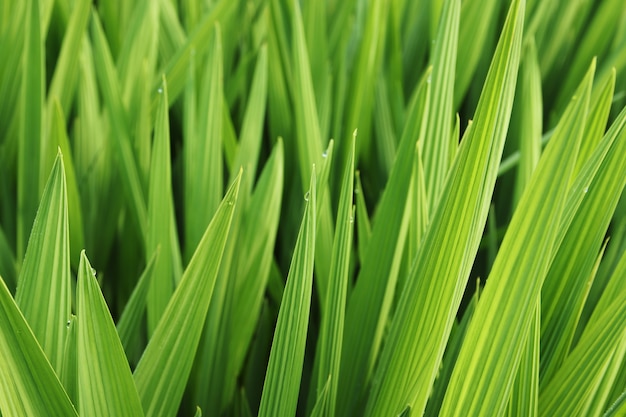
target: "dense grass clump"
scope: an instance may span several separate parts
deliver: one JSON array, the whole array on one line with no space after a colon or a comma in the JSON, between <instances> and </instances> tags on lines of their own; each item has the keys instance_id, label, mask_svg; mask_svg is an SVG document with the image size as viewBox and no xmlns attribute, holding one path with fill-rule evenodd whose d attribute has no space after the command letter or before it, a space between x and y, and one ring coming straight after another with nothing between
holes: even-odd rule
<instances>
[{"instance_id":1,"label":"dense grass clump","mask_svg":"<svg viewBox=\"0 0 626 417\"><path fill-rule=\"evenodd\" d=\"M308 416L520 416L626 416L626 205L622 197L626 180L626 10L622 0L309 0L0 0L0 415L5 416Z\"/></svg>"}]
</instances>

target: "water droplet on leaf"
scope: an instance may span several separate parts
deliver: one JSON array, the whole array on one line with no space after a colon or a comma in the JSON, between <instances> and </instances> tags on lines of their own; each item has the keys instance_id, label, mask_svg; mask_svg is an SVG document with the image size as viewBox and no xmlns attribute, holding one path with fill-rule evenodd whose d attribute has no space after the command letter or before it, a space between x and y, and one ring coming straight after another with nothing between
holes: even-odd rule
<instances>
[{"instance_id":1,"label":"water droplet on leaf","mask_svg":"<svg viewBox=\"0 0 626 417\"><path fill-rule=\"evenodd\" d=\"M304 196L305 201L309 201L310 194L311 193L307 191L305 195Z\"/></svg>"}]
</instances>

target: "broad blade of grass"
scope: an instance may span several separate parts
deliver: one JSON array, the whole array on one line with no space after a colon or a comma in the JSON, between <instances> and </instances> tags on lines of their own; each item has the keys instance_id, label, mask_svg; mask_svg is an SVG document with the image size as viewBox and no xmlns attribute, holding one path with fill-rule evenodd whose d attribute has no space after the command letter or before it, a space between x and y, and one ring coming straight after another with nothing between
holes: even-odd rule
<instances>
[{"instance_id":1,"label":"broad blade of grass","mask_svg":"<svg viewBox=\"0 0 626 417\"><path fill-rule=\"evenodd\" d=\"M520 81L516 105L519 110L518 136L520 161L519 161L515 183L514 202L518 203L536 167L542 152L541 143L543 116L542 92L541 87L541 75L534 40L530 40L524 49L520 73Z\"/></svg>"},{"instance_id":2,"label":"broad blade of grass","mask_svg":"<svg viewBox=\"0 0 626 417\"><path fill-rule=\"evenodd\" d=\"M133 221L140 235L144 237L147 230L147 211L144 193L129 138L129 123L123 102L118 75L109 48L108 44L97 14L93 13L91 31L94 47L95 69L107 109L108 109L112 132L112 140L121 173L121 180Z\"/></svg>"},{"instance_id":3,"label":"broad blade of grass","mask_svg":"<svg viewBox=\"0 0 626 417\"><path fill-rule=\"evenodd\" d=\"M508 415L511 417L534 417L538 415L539 380L540 358L540 322L541 316L540 311L539 302L535 310L528 336L523 350L517 375L512 388L511 397L509 401Z\"/></svg>"},{"instance_id":4,"label":"broad blade of grass","mask_svg":"<svg viewBox=\"0 0 626 417\"><path fill-rule=\"evenodd\" d=\"M44 49L40 29L40 6L38 1L31 1L27 3L27 10L25 18L26 33L22 66L22 81L19 136L18 147L17 212L17 256L18 262L22 260L26 246L36 214L40 191L40 162L44 114L43 105L45 85Z\"/></svg>"},{"instance_id":5,"label":"broad blade of grass","mask_svg":"<svg viewBox=\"0 0 626 417\"><path fill-rule=\"evenodd\" d=\"M69 255L69 231L66 184L62 156L59 152L42 197L19 276L15 299L54 369L59 372L62 363L66 331L66 323L70 317L71 299L71 277Z\"/></svg>"},{"instance_id":6,"label":"broad blade of grass","mask_svg":"<svg viewBox=\"0 0 626 417\"><path fill-rule=\"evenodd\" d=\"M380 201L372 231L356 282L347 304L341 362L341 371L339 377L337 415L348 415L354 411L361 398L370 378L378 353L394 295L402 253L408 227L408 222L404 214L411 179L414 151L419 139L423 135L430 85L426 82L430 70L427 70L416 90L407 118L410 122L406 124L390 176Z\"/></svg>"},{"instance_id":7,"label":"broad blade of grass","mask_svg":"<svg viewBox=\"0 0 626 417\"><path fill-rule=\"evenodd\" d=\"M202 330L229 230L240 184L239 176L228 191L215 214L182 277L134 372L134 378L142 402L144 413L153 416L175 416L181 400L187 379L189 375Z\"/></svg>"},{"instance_id":8,"label":"broad blade of grass","mask_svg":"<svg viewBox=\"0 0 626 417\"><path fill-rule=\"evenodd\" d=\"M246 258L237 263L234 274L236 280L233 301L230 305L225 327L229 329L228 338L223 339L224 353L229 357L226 375L217 375L213 377L214 383L225 383L223 405L227 404L234 391L237 377L243 367L247 353L251 344L257 324L270 272L272 257L280 216L280 197L283 191L284 175L284 150L280 138L259 179L244 217L240 241L242 246L240 253ZM241 306L247 306L244 310Z\"/></svg>"},{"instance_id":9,"label":"broad blade of grass","mask_svg":"<svg viewBox=\"0 0 626 417\"><path fill-rule=\"evenodd\" d=\"M325 304L327 308L322 319L321 329L319 339L321 344L316 358L319 362L317 383L318 393L327 397L320 406L320 415L331 416L335 414L336 407L337 387L343 339L347 291L349 282L349 270L353 232L354 214L353 201L355 148L356 136L354 136L349 161L345 171L339 200L336 231L334 239L328 290Z\"/></svg>"},{"instance_id":10,"label":"broad blade of grass","mask_svg":"<svg viewBox=\"0 0 626 417\"><path fill-rule=\"evenodd\" d=\"M14 417L41 415L74 416L78 415L34 335L17 305L11 296L3 280L0 278L0 409L5 417Z\"/></svg>"},{"instance_id":11,"label":"broad blade of grass","mask_svg":"<svg viewBox=\"0 0 626 417\"><path fill-rule=\"evenodd\" d=\"M453 124L453 98L459 26L459 18L461 6L459 0L446 0L438 28L431 62L432 68L431 79L431 93L429 103L428 119L426 121L426 133L420 146L422 151L426 190L428 198L430 212L434 211L448 173L450 160L449 155L450 141L446 139L451 135Z\"/></svg>"},{"instance_id":12,"label":"broad blade of grass","mask_svg":"<svg viewBox=\"0 0 626 417\"><path fill-rule=\"evenodd\" d=\"M173 207L171 175L170 136L169 128L167 83L163 78L163 83L159 90L161 98L156 117L150 176L148 210L148 226L146 238L146 253L151 254L159 249L161 253L156 262L148 293L147 306L148 330L151 335L158 324L174 290L175 275L172 252L172 233L171 220L173 216Z\"/></svg>"},{"instance_id":13,"label":"broad blade of grass","mask_svg":"<svg viewBox=\"0 0 626 417\"><path fill-rule=\"evenodd\" d=\"M474 258L479 246L496 178L510 116L515 88L521 45L524 5L524 0L512 3L478 106L472 129L461 146L428 229L421 244L398 304L380 360L367 406L367 416L375 416L401 412L408 403L413 413L422 414L440 363L451 328Z\"/></svg>"},{"instance_id":14,"label":"broad blade of grass","mask_svg":"<svg viewBox=\"0 0 626 417\"><path fill-rule=\"evenodd\" d=\"M186 136L184 149L185 254L185 259L189 259L194 252L204 230L215 212L221 198L223 185L222 150L223 59L220 27L216 25L212 33L209 46L206 70L204 74L197 114L198 127L189 125L189 129L197 129ZM196 105L189 100L189 106Z\"/></svg>"},{"instance_id":15,"label":"broad blade of grass","mask_svg":"<svg viewBox=\"0 0 626 417\"><path fill-rule=\"evenodd\" d=\"M324 157L324 146L326 140L322 139L311 72L299 3L295 1L292 19L293 32L292 61L294 68L293 88L297 139L297 149L303 192L307 187L306 182L309 166L315 165L321 168ZM330 201L327 197L328 181L320 176L318 191L319 204L317 219L316 253L315 260L316 277L315 284L319 294L322 312L325 308L325 295L328 290L328 277L331 259L331 251L334 232L333 228Z\"/></svg>"},{"instance_id":16,"label":"broad blade of grass","mask_svg":"<svg viewBox=\"0 0 626 417\"><path fill-rule=\"evenodd\" d=\"M571 175L574 168L584 128L584 122L588 108L595 65L593 65L556 129L550 144L544 153L510 223L487 282L462 348L442 408L442 415L478 415L504 412L519 365L523 350L527 342L531 325L536 315L536 309L557 238Z\"/></svg>"},{"instance_id":17,"label":"broad blade of grass","mask_svg":"<svg viewBox=\"0 0 626 417\"><path fill-rule=\"evenodd\" d=\"M96 280L92 267L83 250L78 272L77 303L77 345L79 408L80 415L143 416L141 404L123 348L107 305Z\"/></svg>"},{"instance_id":18,"label":"broad blade of grass","mask_svg":"<svg viewBox=\"0 0 626 417\"><path fill-rule=\"evenodd\" d=\"M600 385L613 351L620 343L626 331L626 324L623 319L626 314L626 287L621 287L608 307L586 331L583 335L578 345L574 348L558 371L546 386L542 388L539 400L540 416L573 415L587 415L586 411L594 394Z\"/></svg>"},{"instance_id":19,"label":"broad blade of grass","mask_svg":"<svg viewBox=\"0 0 626 417\"><path fill-rule=\"evenodd\" d=\"M304 215L286 284L277 321L258 415L262 417L279 416L295 416L296 409L302 373L311 300L315 243L316 219L316 194L315 171L314 168L311 175L311 185L305 197L307 201Z\"/></svg>"},{"instance_id":20,"label":"broad blade of grass","mask_svg":"<svg viewBox=\"0 0 626 417\"><path fill-rule=\"evenodd\" d=\"M626 112L621 117L607 134L581 173L570 193L585 195L572 217L571 223L564 225L567 229L563 233L562 242L554 258L542 289L542 337L541 342L542 362L541 383L549 381L561 365L571 348L572 339L590 287L590 276L610 222L626 183L626 162L623 157L626 150L626 133L623 123ZM591 168L601 161L599 168L595 173Z\"/></svg>"}]
</instances>

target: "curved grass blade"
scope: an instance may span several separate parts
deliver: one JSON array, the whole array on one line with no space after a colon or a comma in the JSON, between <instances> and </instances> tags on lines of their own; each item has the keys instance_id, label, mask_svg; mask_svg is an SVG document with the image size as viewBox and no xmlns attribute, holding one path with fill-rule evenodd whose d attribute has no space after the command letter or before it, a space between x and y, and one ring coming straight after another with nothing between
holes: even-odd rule
<instances>
[{"instance_id":1,"label":"curved grass blade","mask_svg":"<svg viewBox=\"0 0 626 417\"><path fill-rule=\"evenodd\" d=\"M70 317L71 301L71 281L69 245L69 231L66 184L62 156L59 152L46 186L33 228L19 276L15 299L54 369L59 372L63 358L66 330L66 324Z\"/></svg>"},{"instance_id":2,"label":"curved grass blade","mask_svg":"<svg viewBox=\"0 0 626 417\"><path fill-rule=\"evenodd\" d=\"M123 348L105 300L102 294L91 266L83 250L79 266L77 289L77 346L79 409L81 415L143 416L141 404Z\"/></svg>"},{"instance_id":3,"label":"curved grass blade","mask_svg":"<svg viewBox=\"0 0 626 417\"><path fill-rule=\"evenodd\" d=\"M1 227L0 228L0 274L4 279L7 286L11 292L14 292L17 284L17 272L15 259L11 248Z\"/></svg>"},{"instance_id":4,"label":"curved grass blade","mask_svg":"<svg viewBox=\"0 0 626 417\"><path fill-rule=\"evenodd\" d=\"M134 372L134 379L142 402L144 413L151 416L174 416L178 408L194 358L206 316L229 230L237 198L241 176L239 176L227 192L203 237L150 340Z\"/></svg>"},{"instance_id":5,"label":"curved grass blade","mask_svg":"<svg viewBox=\"0 0 626 417\"><path fill-rule=\"evenodd\" d=\"M67 329L67 334L63 362L58 376L70 400L76 408L78 404L78 371L77 348L76 316L72 314L66 325Z\"/></svg>"},{"instance_id":6,"label":"curved grass blade","mask_svg":"<svg viewBox=\"0 0 626 417\"><path fill-rule=\"evenodd\" d=\"M513 100L520 54L525 1L515 1L512 4L482 92L471 131L461 145L438 204L417 254L398 304L381 356L368 402L366 415L375 416L400 413L408 404L416 415L422 415L444 351L445 347L481 238L482 231L485 224L508 126Z\"/></svg>"},{"instance_id":7,"label":"curved grass blade","mask_svg":"<svg viewBox=\"0 0 626 417\"><path fill-rule=\"evenodd\" d=\"M441 416L477 416L487 414L499 414L504 412L536 312L542 285L548 271L558 234L568 190L584 128L584 122L588 109L595 66L592 65L586 77L556 129L553 138L544 153L511 221L486 284L459 356L441 411Z\"/></svg>"},{"instance_id":8,"label":"curved grass blade","mask_svg":"<svg viewBox=\"0 0 626 417\"><path fill-rule=\"evenodd\" d=\"M281 304L271 349L259 411L259 417L285 416L283 417L295 416L303 365L311 300L315 243L316 219L316 194L315 167L313 167L310 188L305 197L307 202L303 219L296 245Z\"/></svg>"},{"instance_id":9,"label":"curved grass blade","mask_svg":"<svg viewBox=\"0 0 626 417\"><path fill-rule=\"evenodd\" d=\"M0 410L5 417L14 417L44 415L51 415L67 417L78 415L34 335L17 305L11 296L3 280L0 277Z\"/></svg>"},{"instance_id":10,"label":"curved grass blade","mask_svg":"<svg viewBox=\"0 0 626 417\"><path fill-rule=\"evenodd\" d=\"M321 343L316 360L319 361L317 386L320 397L324 396L325 400L320 405L318 400L319 412L321 416L331 416L335 414L336 407L337 387L342 347L344 329L346 300L349 281L349 271L351 250L353 238L354 211L353 204L354 174L355 147L356 136L352 136L353 145L343 178L337 217L336 233L334 238L328 291L326 295L326 310L322 320L321 329L319 337Z\"/></svg>"},{"instance_id":11,"label":"curved grass blade","mask_svg":"<svg viewBox=\"0 0 626 417\"><path fill-rule=\"evenodd\" d=\"M172 231L171 223L174 213L172 191L170 145L167 84L164 78L159 91L161 98L155 121L154 141L150 173L148 212L148 226L146 238L146 253L151 254L160 249L162 255L157 258L148 292L147 305L148 331L151 335L159 322L173 292L175 279L172 252Z\"/></svg>"}]
</instances>

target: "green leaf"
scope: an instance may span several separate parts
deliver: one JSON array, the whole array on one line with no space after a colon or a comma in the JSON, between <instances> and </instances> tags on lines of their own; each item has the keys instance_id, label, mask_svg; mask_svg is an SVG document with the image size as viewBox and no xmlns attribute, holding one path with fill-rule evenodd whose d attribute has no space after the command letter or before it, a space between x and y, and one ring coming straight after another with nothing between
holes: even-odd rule
<instances>
[{"instance_id":1,"label":"green leaf","mask_svg":"<svg viewBox=\"0 0 626 417\"><path fill-rule=\"evenodd\" d=\"M140 401L123 348L105 300L98 285L93 270L83 250L79 267L77 289L77 345L79 407L81 415L143 416Z\"/></svg>"},{"instance_id":2,"label":"green leaf","mask_svg":"<svg viewBox=\"0 0 626 417\"><path fill-rule=\"evenodd\" d=\"M423 160L424 176L430 211L434 211L446 179L449 168L450 141L446 140L452 132L453 123L453 100L455 72L459 28L460 0L447 0L444 5L431 58L432 72L429 80L432 90L428 104L429 109L425 136L420 144Z\"/></svg>"},{"instance_id":3,"label":"green leaf","mask_svg":"<svg viewBox=\"0 0 626 417\"><path fill-rule=\"evenodd\" d=\"M82 40L85 33L89 18L91 1L86 0L74 1L73 9L56 64L48 92L46 107L46 112L48 119L51 117L54 101L58 100L61 108L66 114L69 113L73 97L78 82L79 61L75 58L80 55Z\"/></svg>"},{"instance_id":4,"label":"green leaf","mask_svg":"<svg viewBox=\"0 0 626 417\"><path fill-rule=\"evenodd\" d=\"M475 314L475 321L470 326L442 407L442 415L457 415L461 410L468 415L481 415L487 412L503 412L509 395L536 312L542 286L552 259L551 255L558 240L559 224L563 214L570 177L573 172L584 127L584 121L588 108L595 65L592 66L556 129L514 214L492 269ZM479 405L475 398L483 398ZM475 365L481 363L480 369Z\"/></svg>"},{"instance_id":5,"label":"green leaf","mask_svg":"<svg viewBox=\"0 0 626 417\"><path fill-rule=\"evenodd\" d=\"M340 366L344 329L346 300L349 281L349 272L351 249L353 238L354 210L353 203L354 175L355 146L356 134L353 138L352 151L343 178L337 218L336 231L334 239L328 290L325 304L327 308L322 318L321 329L319 338L320 342L316 359L319 361L317 387L321 397L324 391L328 390L324 403L319 405L319 414L325 416L335 415L338 378Z\"/></svg>"},{"instance_id":6,"label":"green leaf","mask_svg":"<svg viewBox=\"0 0 626 417\"><path fill-rule=\"evenodd\" d=\"M26 18L26 31L22 67L22 82L18 145L17 213L17 248L16 252L18 261L22 260L27 242L36 214L38 201L40 194L40 160L42 140L44 111L43 106L45 83L44 51L40 29L40 6L38 1L29 1L27 5Z\"/></svg>"},{"instance_id":7,"label":"green leaf","mask_svg":"<svg viewBox=\"0 0 626 417\"><path fill-rule=\"evenodd\" d=\"M185 249L185 258L189 259L194 252L202 236L202 232L209 223L219 204L223 189L222 157L223 81L223 65L221 33L219 25L215 25L209 45L206 71L203 80L197 114L198 118L191 121L198 121L198 126L189 126L190 131L184 146ZM192 101L188 101L188 105L195 106Z\"/></svg>"},{"instance_id":8,"label":"green leaf","mask_svg":"<svg viewBox=\"0 0 626 417\"><path fill-rule=\"evenodd\" d=\"M599 387L614 350L620 343L623 338L626 328L623 318L626 313L626 290L623 286L616 295L614 299L593 324L588 326L579 343L572 351L564 362L562 366L546 386L542 388L539 400L540 416L566 415L587 415L587 409L594 394Z\"/></svg>"},{"instance_id":9,"label":"green leaf","mask_svg":"<svg viewBox=\"0 0 626 417\"><path fill-rule=\"evenodd\" d=\"M0 409L5 417L36 415L78 416L54 371L17 305L11 296L3 280L0 278L0 382Z\"/></svg>"},{"instance_id":10,"label":"green leaf","mask_svg":"<svg viewBox=\"0 0 626 417\"><path fill-rule=\"evenodd\" d=\"M222 340L224 352L228 357L228 367L226 375L214 375L213 380L225 384L224 392L227 397L231 395L246 358L246 354L251 344L260 314L272 263L272 254L276 240L280 217L280 206L284 180L284 151L280 138L259 179L243 219L241 228L239 258L232 274L235 280L233 300L230 305L225 328L229 329L228 336ZM241 306L247 306L244 310Z\"/></svg>"},{"instance_id":11,"label":"green leaf","mask_svg":"<svg viewBox=\"0 0 626 417\"><path fill-rule=\"evenodd\" d=\"M225 245L236 202L241 177L238 177L226 194L207 229L181 279L134 372L134 379L142 402L144 413L151 416L174 416L181 400L187 379L189 375L202 330Z\"/></svg>"},{"instance_id":12,"label":"green leaf","mask_svg":"<svg viewBox=\"0 0 626 417\"><path fill-rule=\"evenodd\" d=\"M102 28L97 14L93 13L92 18L91 32L94 48L95 67L98 80L105 104L108 111L113 145L121 173L121 179L126 198L131 210L131 217L141 236L145 236L147 228L147 212L144 192L133 152L130 143L129 124L128 117L122 99L122 95L118 76L105 35Z\"/></svg>"},{"instance_id":13,"label":"green leaf","mask_svg":"<svg viewBox=\"0 0 626 417\"><path fill-rule=\"evenodd\" d=\"M160 249L162 255L157 258L147 297L147 308L148 330L151 335L158 324L174 290L175 274L172 253L172 234L176 235L170 223L174 213L172 192L169 119L168 114L168 99L167 84L164 78L163 83L159 90L161 98L156 117L150 176L148 210L148 226L146 238L146 253L151 254Z\"/></svg>"},{"instance_id":14,"label":"green leaf","mask_svg":"<svg viewBox=\"0 0 626 417\"><path fill-rule=\"evenodd\" d=\"M67 335L65 343L65 348L63 362L58 376L70 400L76 409L78 405L78 370L77 345L76 316L72 314L66 325L67 329Z\"/></svg>"},{"instance_id":15,"label":"green leaf","mask_svg":"<svg viewBox=\"0 0 626 417\"><path fill-rule=\"evenodd\" d=\"M405 126L390 177L380 201L372 231L355 285L347 304L346 319L339 380L337 415L348 415L357 405L370 377L382 341L383 329L386 324L394 295L402 253L408 227L408 220L404 216L407 197L410 185L414 151L419 139L424 133L424 120L427 114L426 104L431 87L426 81L429 74L429 69L423 77L415 91L407 117L410 122Z\"/></svg>"},{"instance_id":16,"label":"green leaf","mask_svg":"<svg viewBox=\"0 0 626 417\"><path fill-rule=\"evenodd\" d=\"M321 136L321 132L306 43L304 36L304 30L300 13L300 7L298 2L294 2L294 9L292 13L293 24L292 64L294 68L293 88L297 139L297 151L303 192L307 187L308 169L313 165L322 167L325 154L323 150L325 141ZM321 309L325 311L325 295L328 290L328 276L332 254L331 249L334 235L330 202L326 197L328 180L321 176L318 185L319 196L317 221L316 254L315 259L316 277L315 284L320 297Z\"/></svg>"},{"instance_id":17,"label":"green leaf","mask_svg":"<svg viewBox=\"0 0 626 417\"><path fill-rule=\"evenodd\" d=\"M296 409L302 373L311 300L313 273L313 263L315 247L316 216L315 212L316 196L315 169L311 175L311 184L305 198L307 200L303 219L289 272L277 321L264 384L258 416L262 417L269 416L295 416Z\"/></svg>"},{"instance_id":18,"label":"green leaf","mask_svg":"<svg viewBox=\"0 0 626 417\"><path fill-rule=\"evenodd\" d=\"M19 276L15 299L54 369L59 372L63 358L66 329L66 324L70 317L71 299L71 279L69 255L69 233L66 185L62 155L59 152L42 197Z\"/></svg>"},{"instance_id":19,"label":"green leaf","mask_svg":"<svg viewBox=\"0 0 626 417\"><path fill-rule=\"evenodd\" d=\"M422 414L440 363L456 312L481 239L500 161L512 106L520 54L524 11L524 0L512 3L481 97L470 133L463 142L417 254L398 304L381 356L368 403L366 416L375 416L391 413L400 413L406 405L410 405L413 413Z\"/></svg>"}]
</instances>

